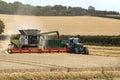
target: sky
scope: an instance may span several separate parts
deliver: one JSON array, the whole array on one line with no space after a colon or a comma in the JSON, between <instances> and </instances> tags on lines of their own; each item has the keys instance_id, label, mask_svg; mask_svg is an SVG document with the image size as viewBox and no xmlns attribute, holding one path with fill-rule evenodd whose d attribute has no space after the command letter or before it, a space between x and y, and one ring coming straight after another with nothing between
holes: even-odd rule
<instances>
[{"instance_id":1,"label":"sky","mask_svg":"<svg viewBox=\"0 0 120 80\"><path fill-rule=\"evenodd\" d=\"M100 10L115 11L120 12L120 0L4 0L2 1L11 2L18 1L23 3L26 4L30 4L36 6L41 6L52 5L50 6L58 5L69 6L76 7L80 7L88 9L89 6L94 6L96 10Z\"/></svg>"}]
</instances>

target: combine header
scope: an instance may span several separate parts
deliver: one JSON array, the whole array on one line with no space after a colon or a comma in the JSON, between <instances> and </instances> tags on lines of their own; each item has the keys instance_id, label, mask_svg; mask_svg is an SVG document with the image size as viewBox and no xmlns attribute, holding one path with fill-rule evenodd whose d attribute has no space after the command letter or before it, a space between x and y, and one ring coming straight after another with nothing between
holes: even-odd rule
<instances>
[{"instance_id":1,"label":"combine header","mask_svg":"<svg viewBox=\"0 0 120 80\"><path fill-rule=\"evenodd\" d=\"M60 39L59 33L58 31L54 31L42 33L40 33L40 30L30 29L26 30L19 30L20 34L17 34L11 35L10 42L12 44L8 45L11 47L8 50L8 52L12 54L13 53L55 53L53 52L58 53L62 53L62 52L66 53L70 53L85 54L89 54L88 49L85 47L84 47L79 38L75 38L63 39L65 40ZM57 36L57 38L55 39L50 37L50 34L56 34Z\"/></svg>"}]
</instances>

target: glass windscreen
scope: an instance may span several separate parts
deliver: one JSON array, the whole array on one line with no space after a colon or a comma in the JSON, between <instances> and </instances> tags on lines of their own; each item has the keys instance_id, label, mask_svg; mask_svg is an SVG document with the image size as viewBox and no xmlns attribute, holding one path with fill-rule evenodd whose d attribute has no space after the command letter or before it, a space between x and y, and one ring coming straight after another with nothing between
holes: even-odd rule
<instances>
[{"instance_id":1,"label":"glass windscreen","mask_svg":"<svg viewBox=\"0 0 120 80\"><path fill-rule=\"evenodd\" d=\"M39 36L28 36L28 43L31 44L38 44L39 42Z\"/></svg>"}]
</instances>

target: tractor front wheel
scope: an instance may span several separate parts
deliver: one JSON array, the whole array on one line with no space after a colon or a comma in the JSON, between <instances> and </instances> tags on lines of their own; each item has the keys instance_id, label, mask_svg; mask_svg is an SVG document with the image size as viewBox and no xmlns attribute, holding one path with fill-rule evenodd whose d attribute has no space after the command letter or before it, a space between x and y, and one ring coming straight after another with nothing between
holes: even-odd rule
<instances>
[{"instance_id":1,"label":"tractor front wheel","mask_svg":"<svg viewBox=\"0 0 120 80\"><path fill-rule=\"evenodd\" d=\"M83 51L84 49L84 53L82 54L89 55L89 51L88 48L84 47Z\"/></svg>"}]
</instances>

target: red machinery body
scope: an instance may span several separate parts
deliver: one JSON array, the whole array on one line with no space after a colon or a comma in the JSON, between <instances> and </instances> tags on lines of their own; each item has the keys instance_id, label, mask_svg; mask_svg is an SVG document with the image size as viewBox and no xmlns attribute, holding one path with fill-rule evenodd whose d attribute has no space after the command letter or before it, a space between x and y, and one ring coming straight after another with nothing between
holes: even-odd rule
<instances>
[{"instance_id":1,"label":"red machinery body","mask_svg":"<svg viewBox=\"0 0 120 80\"><path fill-rule=\"evenodd\" d=\"M62 49L10 49L10 53L12 54L17 53L68 53L69 51L69 49L68 48L64 48Z\"/></svg>"}]
</instances>

